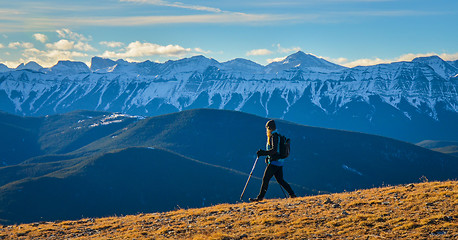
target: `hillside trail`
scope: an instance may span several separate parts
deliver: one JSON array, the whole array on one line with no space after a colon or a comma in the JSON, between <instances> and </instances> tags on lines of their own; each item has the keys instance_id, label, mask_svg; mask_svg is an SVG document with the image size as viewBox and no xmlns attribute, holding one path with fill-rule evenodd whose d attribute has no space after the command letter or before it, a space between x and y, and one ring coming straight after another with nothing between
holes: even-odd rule
<instances>
[{"instance_id":1,"label":"hillside trail","mask_svg":"<svg viewBox=\"0 0 458 240\"><path fill-rule=\"evenodd\" d=\"M225 239L306 239L310 238L329 239L458 239L458 181L448 181L444 182L430 182L369 189L340 193L288 199L270 199L255 203L224 204L195 209L178 209L174 211L102 218L89 218L73 221L42 222L8 226L0 226L0 239Z\"/></svg>"}]
</instances>

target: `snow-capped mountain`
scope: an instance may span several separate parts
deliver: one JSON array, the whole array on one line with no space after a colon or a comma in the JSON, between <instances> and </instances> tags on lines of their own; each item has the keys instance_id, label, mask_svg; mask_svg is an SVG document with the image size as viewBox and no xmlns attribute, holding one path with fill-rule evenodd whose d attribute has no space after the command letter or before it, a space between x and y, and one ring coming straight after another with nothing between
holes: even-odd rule
<instances>
[{"instance_id":1,"label":"snow-capped mountain","mask_svg":"<svg viewBox=\"0 0 458 240\"><path fill-rule=\"evenodd\" d=\"M458 60L454 60L456 61L447 61L447 63L448 63L456 68L458 68Z\"/></svg>"},{"instance_id":2,"label":"snow-capped mountain","mask_svg":"<svg viewBox=\"0 0 458 240\"><path fill-rule=\"evenodd\" d=\"M36 71L40 71L43 67L37 63L33 61L31 61L26 64L22 63L15 69L18 70L24 70L26 69Z\"/></svg>"},{"instance_id":3,"label":"snow-capped mountain","mask_svg":"<svg viewBox=\"0 0 458 240\"><path fill-rule=\"evenodd\" d=\"M92 59L90 68L92 72L97 72L101 73L104 72L111 72L113 68L117 63L114 61L110 59L106 59L99 57L93 57Z\"/></svg>"},{"instance_id":4,"label":"snow-capped mountain","mask_svg":"<svg viewBox=\"0 0 458 240\"><path fill-rule=\"evenodd\" d=\"M12 70L9 68L4 64L1 64L0 62L0 72L4 72Z\"/></svg>"},{"instance_id":5,"label":"snow-capped mountain","mask_svg":"<svg viewBox=\"0 0 458 240\"><path fill-rule=\"evenodd\" d=\"M68 61L59 61L57 64L50 68L43 71L58 74L67 75L80 74L91 73L91 71L87 65L85 63L81 62L70 61L66 60Z\"/></svg>"},{"instance_id":6,"label":"snow-capped mountain","mask_svg":"<svg viewBox=\"0 0 458 240\"><path fill-rule=\"evenodd\" d=\"M120 60L116 61L93 57L90 70L83 62L61 61L53 67L36 72L11 69L0 74L0 110L23 115L42 115L66 112L78 109L100 110L150 116L196 108L215 108L241 111L269 117L282 118L304 124L367 132L417 142L427 139L458 140L458 91L458 68L436 56L416 59L410 62L399 62L362 67L346 68L302 52L298 52L289 56L282 61L263 66L245 59L236 59L223 63L201 56L159 63L149 61L133 63Z\"/></svg>"},{"instance_id":7,"label":"snow-capped mountain","mask_svg":"<svg viewBox=\"0 0 458 240\"><path fill-rule=\"evenodd\" d=\"M421 63L429 67L433 68L434 72L438 74L443 78L446 79L453 75L457 73L457 68L446 62L439 57L437 56L433 56L429 57L422 57L416 58L412 61L415 62Z\"/></svg>"},{"instance_id":8,"label":"snow-capped mountain","mask_svg":"<svg viewBox=\"0 0 458 240\"><path fill-rule=\"evenodd\" d=\"M279 62L274 62L267 65L267 72L271 73L271 72L275 73L283 71L292 69L311 70L319 72L321 71L326 72L336 71L344 69L344 67L332 63L320 58L318 58L310 54L307 54L301 51L293 54L287 57L283 60Z\"/></svg>"}]
</instances>

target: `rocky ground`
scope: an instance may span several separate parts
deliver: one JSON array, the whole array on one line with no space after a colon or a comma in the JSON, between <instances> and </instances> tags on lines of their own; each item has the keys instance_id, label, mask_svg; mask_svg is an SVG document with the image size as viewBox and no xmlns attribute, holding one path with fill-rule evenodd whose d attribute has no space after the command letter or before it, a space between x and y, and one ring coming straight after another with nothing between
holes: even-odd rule
<instances>
[{"instance_id":1,"label":"rocky ground","mask_svg":"<svg viewBox=\"0 0 458 240\"><path fill-rule=\"evenodd\" d=\"M277 199L267 200L257 203L225 204L197 209L182 209L169 212L84 219L73 221L41 222L8 226L0 226L0 239L313 239L317 238L344 239L458 239L458 181L448 181L446 182L428 182L355 191L351 192L287 199Z\"/></svg>"}]
</instances>

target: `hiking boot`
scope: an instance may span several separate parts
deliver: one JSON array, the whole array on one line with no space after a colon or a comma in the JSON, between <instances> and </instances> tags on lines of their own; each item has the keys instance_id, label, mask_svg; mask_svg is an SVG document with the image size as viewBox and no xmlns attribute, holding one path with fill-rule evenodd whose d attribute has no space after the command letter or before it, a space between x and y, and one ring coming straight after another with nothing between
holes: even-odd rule
<instances>
[{"instance_id":1,"label":"hiking boot","mask_svg":"<svg viewBox=\"0 0 458 240\"><path fill-rule=\"evenodd\" d=\"M298 197L294 194L291 194L290 197L291 198L295 198Z\"/></svg>"},{"instance_id":2,"label":"hiking boot","mask_svg":"<svg viewBox=\"0 0 458 240\"><path fill-rule=\"evenodd\" d=\"M249 198L249 201L252 202L258 202L263 200L263 199L258 197L256 198Z\"/></svg>"}]
</instances>

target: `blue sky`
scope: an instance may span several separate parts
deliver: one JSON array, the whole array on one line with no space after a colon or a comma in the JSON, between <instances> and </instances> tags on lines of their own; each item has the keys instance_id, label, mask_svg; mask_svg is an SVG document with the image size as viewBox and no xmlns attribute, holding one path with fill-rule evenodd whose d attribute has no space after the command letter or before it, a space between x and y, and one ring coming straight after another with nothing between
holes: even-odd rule
<instances>
[{"instance_id":1,"label":"blue sky","mask_svg":"<svg viewBox=\"0 0 458 240\"><path fill-rule=\"evenodd\" d=\"M210 57L222 62L237 58L246 58L264 65L282 58L299 50L324 58L335 63L347 66L366 65L412 59L417 56L438 55L446 60L458 60L458 1L446 0L289 0L282 1L266 0L236 0L228 1L214 0L182 1L150 0L84 0L74 1L46 0L34 1L28 0L14 1L0 0L0 62L12 68L23 62L35 61L46 67L52 66L59 60L74 60L89 63L93 55L114 59L122 58L131 61L151 60L160 62L198 55Z\"/></svg>"}]
</instances>

